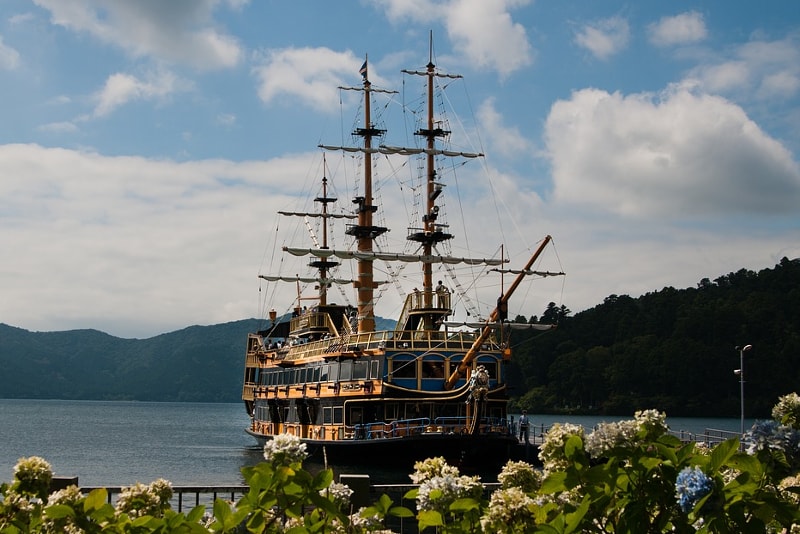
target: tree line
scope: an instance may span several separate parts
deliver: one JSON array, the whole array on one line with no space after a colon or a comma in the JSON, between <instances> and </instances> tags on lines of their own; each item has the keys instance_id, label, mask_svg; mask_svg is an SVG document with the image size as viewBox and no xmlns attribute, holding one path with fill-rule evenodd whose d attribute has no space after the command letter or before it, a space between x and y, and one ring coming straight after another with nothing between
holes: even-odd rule
<instances>
[{"instance_id":1,"label":"tree line","mask_svg":"<svg viewBox=\"0 0 800 534\"><path fill-rule=\"evenodd\" d=\"M515 317L516 322L557 324L555 331L514 334L512 342L513 357L509 373L513 407L539 413L560 413L626 415L636 410L654 408L664 411L670 416L739 417L741 376L733 372L741 367L739 347L753 345L744 355L744 381L745 417L767 418L777 397L797 390L800 383L800 260L783 258L775 267L757 272L744 269L711 280L704 278L694 288L680 289L669 287L635 298L625 295L610 295L600 304L573 316L567 307L550 303L540 317Z\"/></svg>"}]
</instances>

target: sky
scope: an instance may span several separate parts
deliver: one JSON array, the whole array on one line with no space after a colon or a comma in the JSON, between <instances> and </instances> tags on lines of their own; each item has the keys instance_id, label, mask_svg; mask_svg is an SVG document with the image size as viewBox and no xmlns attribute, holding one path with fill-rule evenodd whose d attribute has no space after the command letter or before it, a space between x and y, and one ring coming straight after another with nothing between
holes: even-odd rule
<instances>
[{"instance_id":1,"label":"sky","mask_svg":"<svg viewBox=\"0 0 800 534\"><path fill-rule=\"evenodd\" d=\"M278 209L299 205L320 177L320 143L342 143L359 109L358 95L336 88L360 85L359 66L368 58L370 82L396 92L385 104L393 117L418 89L400 71L423 69L431 56L440 70L462 75L453 103L466 108L465 121L452 138L486 156L465 166L467 180L448 184L447 193L457 189L461 200L447 207L450 219L468 221L469 254L495 255L500 241L512 263L526 257L545 234L554 237L549 269L564 270L565 278L544 280L527 315L540 314L551 300L577 314L613 295L638 296L667 287L687 288L744 268L757 271L800 256L800 9L786 0L661 2L504 0L346 0L342 2L246 0L2 0L0 14L0 322L37 332L92 328L123 338L145 338L195 325L209 325L264 315L266 285L257 276L279 265L269 249ZM325 156L340 200L352 198L343 165L333 153ZM410 210L388 194L388 220ZM403 243L404 227L391 234L390 245ZM394 138L388 125L387 144L402 144L407 138ZM489 187L478 187L477 175L489 176ZM384 184L403 181L386 174ZM502 211L499 224L488 219Z\"/></svg>"}]
</instances>

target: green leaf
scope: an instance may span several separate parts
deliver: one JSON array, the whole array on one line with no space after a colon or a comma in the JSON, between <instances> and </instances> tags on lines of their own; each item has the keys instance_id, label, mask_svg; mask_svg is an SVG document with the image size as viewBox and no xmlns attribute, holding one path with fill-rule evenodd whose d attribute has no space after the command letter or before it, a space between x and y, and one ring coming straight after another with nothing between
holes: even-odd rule
<instances>
[{"instance_id":1,"label":"green leaf","mask_svg":"<svg viewBox=\"0 0 800 534\"><path fill-rule=\"evenodd\" d=\"M198 505L191 510L187 515L187 521L192 522L198 522L202 519L205 512L205 506L201 505Z\"/></svg>"},{"instance_id":2,"label":"green leaf","mask_svg":"<svg viewBox=\"0 0 800 534\"><path fill-rule=\"evenodd\" d=\"M444 526L443 518L439 512L435 511L421 511L418 515L418 522L419 530L421 531L428 527L440 527Z\"/></svg>"},{"instance_id":3,"label":"green leaf","mask_svg":"<svg viewBox=\"0 0 800 534\"><path fill-rule=\"evenodd\" d=\"M711 461L709 466L712 470L712 472L717 472L722 466L726 464L737 451L739 447L739 438L732 438L716 445L711 452Z\"/></svg>"},{"instance_id":4,"label":"green leaf","mask_svg":"<svg viewBox=\"0 0 800 534\"><path fill-rule=\"evenodd\" d=\"M61 519L67 517L75 517L75 512L71 506L63 504L57 504L45 508L44 512L47 517L51 519Z\"/></svg>"},{"instance_id":5,"label":"green leaf","mask_svg":"<svg viewBox=\"0 0 800 534\"><path fill-rule=\"evenodd\" d=\"M102 508L107 503L108 497L107 491L103 488L97 488L99 489L92 490L85 498L83 502L83 508L85 512L89 512L91 510L96 510Z\"/></svg>"},{"instance_id":6,"label":"green leaf","mask_svg":"<svg viewBox=\"0 0 800 534\"><path fill-rule=\"evenodd\" d=\"M389 508L388 515L395 517L402 518L407 518L414 517L413 511L406 507L400 506Z\"/></svg>"},{"instance_id":7,"label":"green leaf","mask_svg":"<svg viewBox=\"0 0 800 534\"><path fill-rule=\"evenodd\" d=\"M472 498L459 498L452 503L449 508L451 512L466 512L471 510L475 510L480 508L480 502Z\"/></svg>"},{"instance_id":8,"label":"green leaf","mask_svg":"<svg viewBox=\"0 0 800 534\"><path fill-rule=\"evenodd\" d=\"M562 471L556 471L548 474L544 480L543 480L539 491L543 494L551 494L567 490L565 483L568 474Z\"/></svg>"},{"instance_id":9,"label":"green leaf","mask_svg":"<svg viewBox=\"0 0 800 534\"><path fill-rule=\"evenodd\" d=\"M564 533L567 534L576 531L580 526L585 516L589 509L590 501L588 497L585 497L577 509L573 512L566 514L565 528Z\"/></svg>"}]
</instances>

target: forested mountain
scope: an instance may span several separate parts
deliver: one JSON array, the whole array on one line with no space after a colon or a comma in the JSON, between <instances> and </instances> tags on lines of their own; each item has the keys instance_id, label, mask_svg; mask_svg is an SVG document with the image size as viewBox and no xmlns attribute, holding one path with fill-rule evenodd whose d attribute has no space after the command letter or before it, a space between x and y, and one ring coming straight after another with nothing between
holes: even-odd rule
<instances>
[{"instance_id":1,"label":"forested mountain","mask_svg":"<svg viewBox=\"0 0 800 534\"><path fill-rule=\"evenodd\" d=\"M597 413L629 416L637 409L657 408L672 416L738 416L740 403L739 377L732 372L739 367L739 353L734 347L750 344L754 347L745 354L745 405L747 417L767 417L778 396L800 389L800 260L782 260L776 267L758 272L743 270L713 280L703 279L692 289L667 288L636 298L613 294L597 306L572 316L568 309L551 303L540 317L516 317L517 322L559 323L557 329L543 333L516 332L512 338L513 358L509 370L513 383L512 396L517 407L540 413ZM117 338L95 330L31 332L0 323L0 398L104 399L111 400L239 402L247 332L257 329L258 320L252 319L211 326L197 326L143 340Z\"/></svg>"},{"instance_id":2,"label":"forested mountain","mask_svg":"<svg viewBox=\"0 0 800 534\"><path fill-rule=\"evenodd\" d=\"M78 330L58 332L33 332L0 324L0 398L34 398L112 400L236 402L240 400L244 366L244 352L248 332L257 328L258 321L252 319L211 326L194 326L143 340L118 338L95 330Z\"/></svg>"},{"instance_id":3,"label":"forested mountain","mask_svg":"<svg viewBox=\"0 0 800 534\"><path fill-rule=\"evenodd\" d=\"M539 413L590 413L628 415L639 409L657 408L672 416L740 416L740 377L733 372L740 367L740 354L736 347L751 344L753 349L744 353L745 411L746 417L767 417L779 396L800 390L800 260L784 259L773 268L755 272L744 269L712 280L703 279L693 288L679 290L670 287L636 298L623 295L611 295L601 304L571 317L568 309L551 303L540 319L519 317L516 321L558 323L557 330L514 337L512 375L516 378L512 395L517 397L517 405Z\"/></svg>"}]
</instances>

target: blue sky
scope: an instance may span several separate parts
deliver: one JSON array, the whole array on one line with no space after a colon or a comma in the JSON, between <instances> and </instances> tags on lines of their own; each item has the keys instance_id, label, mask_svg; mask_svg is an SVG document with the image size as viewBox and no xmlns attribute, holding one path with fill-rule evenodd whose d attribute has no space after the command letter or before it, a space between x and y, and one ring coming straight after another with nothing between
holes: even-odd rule
<instances>
[{"instance_id":1,"label":"blue sky","mask_svg":"<svg viewBox=\"0 0 800 534\"><path fill-rule=\"evenodd\" d=\"M471 252L494 253L500 240L513 257L524 257L542 235L552 234L564 281L534 291L535 302L522 314L539 314L550 300L579 312L614 294L638 295L670 286L683 289L742 268L759 270L800 255L800 15L793 2L660 2L499 0L296 2L232 0L4 0L0 5L0 94L4 103L0 131L0 322L32 330L95 328L123 337L148 337L194 324L210 324L257 316L262 308L257 274L269 267L267 247L275 209L291 204L319 174L319 143L338 143L357 110L357 101L336 87L359 84L358 68L368 54L371 82L405 96L413 91L399 71L425 67L431 30L437 67L465 76L452 102L462 108L472 145L488 155L477 167L492 180L490 190L463 186L465 218L477 225L469 234ZM506 213L500 228L487 221L497 205Z\"/></svg>"}]
</instances>

